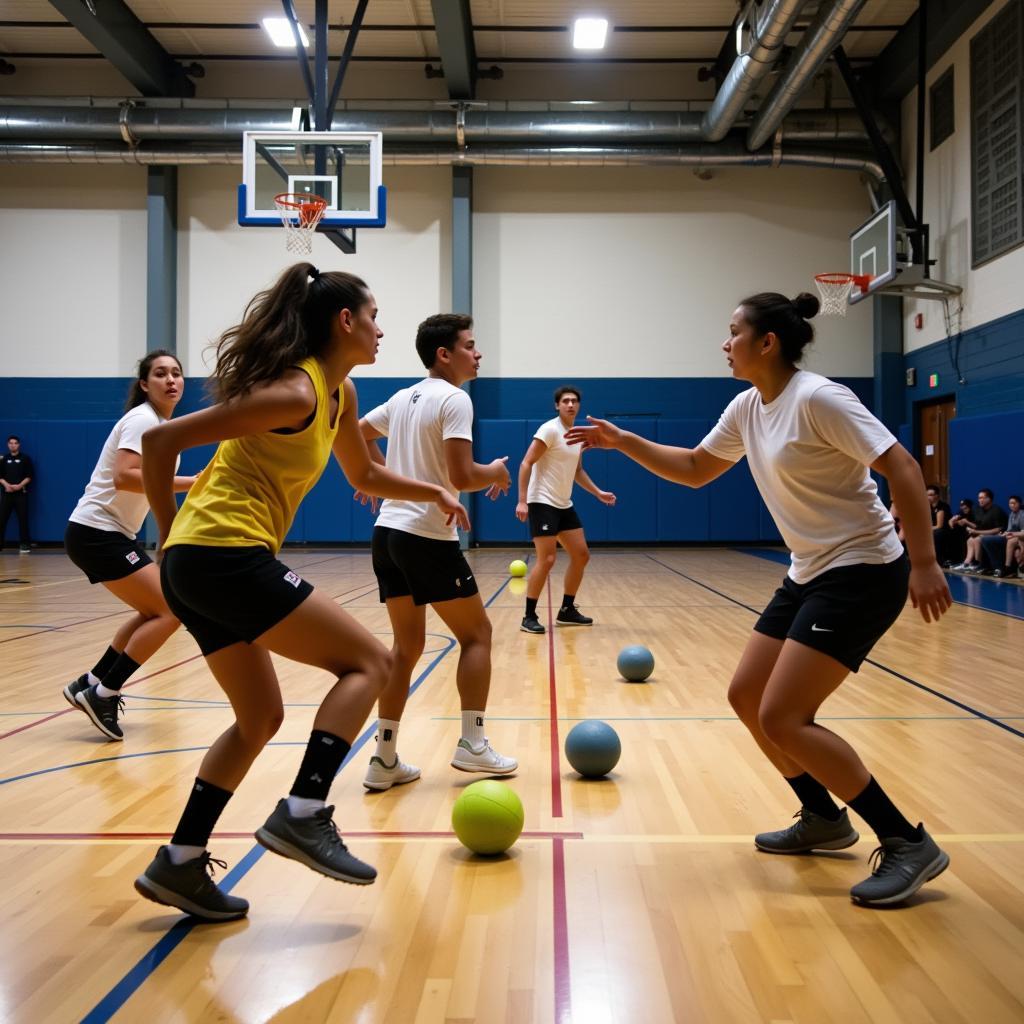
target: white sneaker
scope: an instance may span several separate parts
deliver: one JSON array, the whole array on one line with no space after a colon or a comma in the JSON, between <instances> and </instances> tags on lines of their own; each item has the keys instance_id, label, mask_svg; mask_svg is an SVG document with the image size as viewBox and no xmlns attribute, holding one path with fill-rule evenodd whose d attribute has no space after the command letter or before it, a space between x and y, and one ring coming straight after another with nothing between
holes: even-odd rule
<instances>
[{"instance_id":1,"label":"white sneaker","mask_svg":"<svg viewBox=\"0 0 1024 1024\"><path fill-rule=\"evenodd\" d=\"M497 753L485 737L483 744L478 750L474 750L466 739L461 739L451 761L451 766L461 771L493 775L504 775L514 773L518 768L518 762Z\"/></svg>"},{"instance_id":2,"label":"white sneaker","mask_svg":"<svg viewBox=\"0 0 1024 1024\"><path fill-rule=\"evenodd\" d=\"M394 765L387 767L380 756L375 755L371 757L363 784L366 789L377 791L384 791L395 785L399 785L411 782L419 778L421 773L419 768L413 765L403 763L396 753Z\"/></svg>"}]
</instances>

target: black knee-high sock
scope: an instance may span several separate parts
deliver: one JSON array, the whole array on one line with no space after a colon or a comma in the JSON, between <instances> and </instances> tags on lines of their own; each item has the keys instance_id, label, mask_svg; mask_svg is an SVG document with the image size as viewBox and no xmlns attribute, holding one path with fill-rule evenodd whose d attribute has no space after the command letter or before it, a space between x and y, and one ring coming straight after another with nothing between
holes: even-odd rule
<instances>
[{"instance_id":1,"label":"black knee-high sock","mask_svg":"<svg viewBox=\"0 0 1024 1024\"><path fill-rule=\"evenodd\" d=\"M141 666L125 653L121 653L105 675L101 679L102 684L111 690L120 690L129 677Z\"/></svg>"},{"instance_id":2,"label":"black knee-high sock","mask_svg":"<svg viewBox=\"0 0 1024 1024\"><path fill-rule=\"evenodd\" d=\"M575 603L575 594L571 595L567 593L563 595L563 599L561 607L563 610L572 608Z\"/></svg>"},{"instance_id":3,"label":"black knee-high sock","mask_svg":"<svg viewBox=\"0 0 1024 1024\"><path fill-rule=\"evenodd\" d=\"M856 797L849 801L849 805L863 818L875 832L879 839L899 837L913 842L920 841L921 837L919 829L908 821L893 803L873 776L863 791Z\"/></svg>"},{"instance_id":4,"label":"black knee-high sock","mask_svg":"<svg viewBox=\"0 0 1024 1024\"><path fill-rule=\"evenodd\" d=\"M338 736L328 732L313 729L304 756L290 794L292 796L326 801L333 780L350 749L350 744Z\"/></svg>"},{"instance_id":5,"label":"black knee-high sock","mask_svg":"<svg viewBox=\"0 0 1024 1024\"><path fill-rule=\"evenodd\" d=\"M171 844L205 847L218 819L233 793L197 777L183 813L171 840Z\"/></svg>"},{"instance_id":6,"label":"black knee-high sock","mask_svg":"<svg viewBox=\"0 0 1024 1024\"><path fill-rule=\"evenodd\" d=\"M93 675L102 680L117 660L120 655L112 646L108 646L106 651L91 671Z\"/></svg>"},{"instance_id":7,"label":"black knee-high sock","mask_svg":"<svg viewBox=\"0 0 1024 1024\"><path fill-rule=\"evenodd\" d=\"M525 603L525 613L526 617L530 617L537 618L537 608L538 598L531 598L527 597Z\"/></svg>"},{"instance_id":8,"label":"black knee-high sock","mask_svg":"<svg viewBox=\"0 0 1024 1024\"><path fill-rule=\"evenodd\" d=\"M802 806L817 815L831 821L837 821L841 815L841 811L834 801L826 788L808 773L805 772L795 777L786 777L786 781L794 791L800 801Z\"/></svg>"}]
</instances>

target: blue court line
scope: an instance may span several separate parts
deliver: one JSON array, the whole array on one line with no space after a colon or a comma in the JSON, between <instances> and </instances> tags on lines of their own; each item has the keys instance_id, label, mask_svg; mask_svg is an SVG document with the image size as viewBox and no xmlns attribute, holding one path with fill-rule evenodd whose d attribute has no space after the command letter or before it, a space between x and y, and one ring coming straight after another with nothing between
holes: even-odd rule
<instances>
[{"instance_id":1,"label":"blue court line","mask_svg":"<svg viewBox=\"0 0 1024 1024\"><path fill-rule=\"evenodd\" d=\"M976 716L968 714L942 716L936 715L914 716L816 716L815 721L976 721ZM692 716L602 716L601 720L606 722L617 721L642 723L660 721L718 721L741 722L737 716L710 715L694 715ZM545 722L551 719L546 716L488 716L488 721L530 721ZM592 716L558 716L558 721L594 721ZM1024 715L1006 715L997 717L999 721L1024 721ZM459 716L433 716L431 720L440 721L460 721Z\"/></svg>"},{"instance_id":2,"label":"blue court line","mask_svg":"<svg viewBox=\"0 0 1024 1024\"><path fill-rule=\"evenodd\" d=\"M174 925L125 975L82 1020L81 1024L104 1024L121 1009L131 997L200 922L194 918L187 917ZM253 847L225 877L221 885L222 891L229 892L259 860L266 851L259 845ZM448 646L435 657L410 687L410 697L439 663L456 646L453 637ZM339 774L376 731L376 719L356 741L339 769ZM488 608L509 583L508 577L484 605Z\"/></svg>"},{"instance_id":3,"label":"blue court line","mask_svg":"<svg viewBox=\"0 0 1024 1024\"><path fill-rule=\"evenodd\" d=\"M1024 621L1024 587L990 578L945 573L954 603ZM769 549L731 549L743 554L788 566L791 558L787 553Z\"/></svg>"},{"instance_id":4,"label":"blue court line","mask_svg":"<svg viewBox=\"0 0 1024 1024\"><path fill-rule=\"evenodd\" d=\"M1000 720L991 716L952 697L900 673L867 657L865 662L899 679L947 702L1018 737L1024 738L1024 733ZM757 610L693 578L648 554L650 560L679 576L704 588L756 614L760 614ZM777 561L777 551L765 554L772 561Z\"/></svg>"}]
</instances>

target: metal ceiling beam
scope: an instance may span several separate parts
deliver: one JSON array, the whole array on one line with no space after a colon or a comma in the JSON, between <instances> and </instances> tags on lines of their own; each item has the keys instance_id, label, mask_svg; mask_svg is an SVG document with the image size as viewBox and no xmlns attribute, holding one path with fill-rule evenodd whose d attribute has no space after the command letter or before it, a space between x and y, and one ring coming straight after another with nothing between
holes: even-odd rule
<instances>
[{"instance_id":1,"label":"metal ceiling beam","mask_svg":"<svg viewBox=\"0 0 1024 1024\"><path fill-rule=\"evenodd\" d=\"M441 61L449 94L452 99L468 100L474 98L475 92L477 58L475 50L472 21L469 0L431 0L436 34L441 55Z\"/></svg>"},{"instance_id":2,"label":"metal ceiling beam","mask_svg":"<svg viewBox=\"0 0 1024 1024\"><path fill-rule=\"evenodd\" d=\"M872 101L878 103L898 102L908 94L917 84L918 12L914 13L875 61L865 82L867 92ZM991 5L992 0L921 0L930 3L926 28L927 68L931 68L970 27L973 22Z\"/></svg>"},{"instance_id":3,"label":"metal ceiling beam","mask_svg":"<svg viewBox=\"0 0 1024 1024\"><path fill-rule=\"evenodd\" d=\"M92 0L87 4L79 0L50 0L51 4L144 96L194 97L195 87L182 68L163 48L122 0Z\"/></svg>"}]
</instances>

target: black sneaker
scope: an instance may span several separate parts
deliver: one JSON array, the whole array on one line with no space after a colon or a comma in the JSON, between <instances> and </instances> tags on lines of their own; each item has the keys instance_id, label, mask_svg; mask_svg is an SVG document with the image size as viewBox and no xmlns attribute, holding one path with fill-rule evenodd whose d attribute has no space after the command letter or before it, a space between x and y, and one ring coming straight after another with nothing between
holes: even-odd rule
<instances>
[{"instance_id":1,"label":"black sneaker","mask_svg":"<svg viewBox=\"0 0 1024 1024\"><path fill-rule=\"evenodd\" d=\"M88 689L90 685L87 674L83 674L75 680L66 685L62 691L64 697L72 707L78 710L82 710L76 699L77 694Z\"/></svg>"},{"instance_id":2,"label":"black sneaker","mask_svg":"<svg viewBox=\"0 0 1024 1024\"><path fill-rule=\"evenodd\" d=\"M139 894L154 902L174 907L194 916L209 921L227 921L245 916L249 908L249 901L223 892L212 879L214 863L225 870L226 862L212 858L208 852L177 866L170 858L167 846L161 846L156 855L143 874L136 879L134 885Z\"/></svg>"},{"instance_id":3,"label":"black sneaker","mask_svg":"<svg viewBox=\"0 0 1024 1024\"><path fill-rule=\"evenodd\" d=\"M255 837L262 846L282 856L295 860L328 877L355 884L365 885L373 883L377 875L376 869L353 856L344 843L333 820L334 806L325 807L309 817L294 817L289 814L287 799L281 799L263 826L256 831Z\"/></svg>"},{"instance_id":4,"label":"black sneaker","mask_svg":"<svg viewBox=\"0 0 1024 1024\"><path fill-rule=\"evenodd\" d=\"M563 607L558 613L556 617L556 625L579 626L589 626L593 624L593 619L581 614L576 606L575 605L568 607Z\"/></svg>"},{"instance_id":5,"label":"black sneaker","mask_svg":"<svg viewBox=\"0 0 1024 1024\"><path fill-rule=\"evenodd\" d=\"M885 905L900 902L912 895L926 882L935 878L949 866L950 858L924 830L923 825L918 825L921 837L916 843L899 837L882 839L871 856L872 876L852 887L850 895L853 901L863 905Z\"/></svg>"},{"instance_id":6,"label":"black sneaker","mask_svg":"<svg viewBox=\"0 0 1024 1024\"><path fill-rule=\"evenodd\" d=\"M89 686L75 694L75 701L100 731L110 739L119 741L123 739L123 732L118 723L118 716L124 712L124 699L118 694L109 698L99 697L95 686Z\"/></svg>"},{"instance_id":7,"label":"black sneaker","mask_svg":"<svg viewBox=\"0 0 1024 1024\"><path fill-rule=\"evenodd\" d=\"M764 852L780 854L799 854L819 850L841 850L853 845L860 839L849 820L847 809L843 809L838 820L831 821L803 807L794 817L798 819L795 824L785 829L757 834L754 840L756 848Z\"/></svg>"},{"instance_id":8,"label":"black sneaker","mask_svg":"<svg viewBox=\"0 0 1024 1024\"><path fill-rule=\"evenodd\" d=\"M543 634L546 632L545 628L539 621L538 616L524 616L521 623L520 629L522 631L534 634Z\"/></svg>"}]
</instances>

